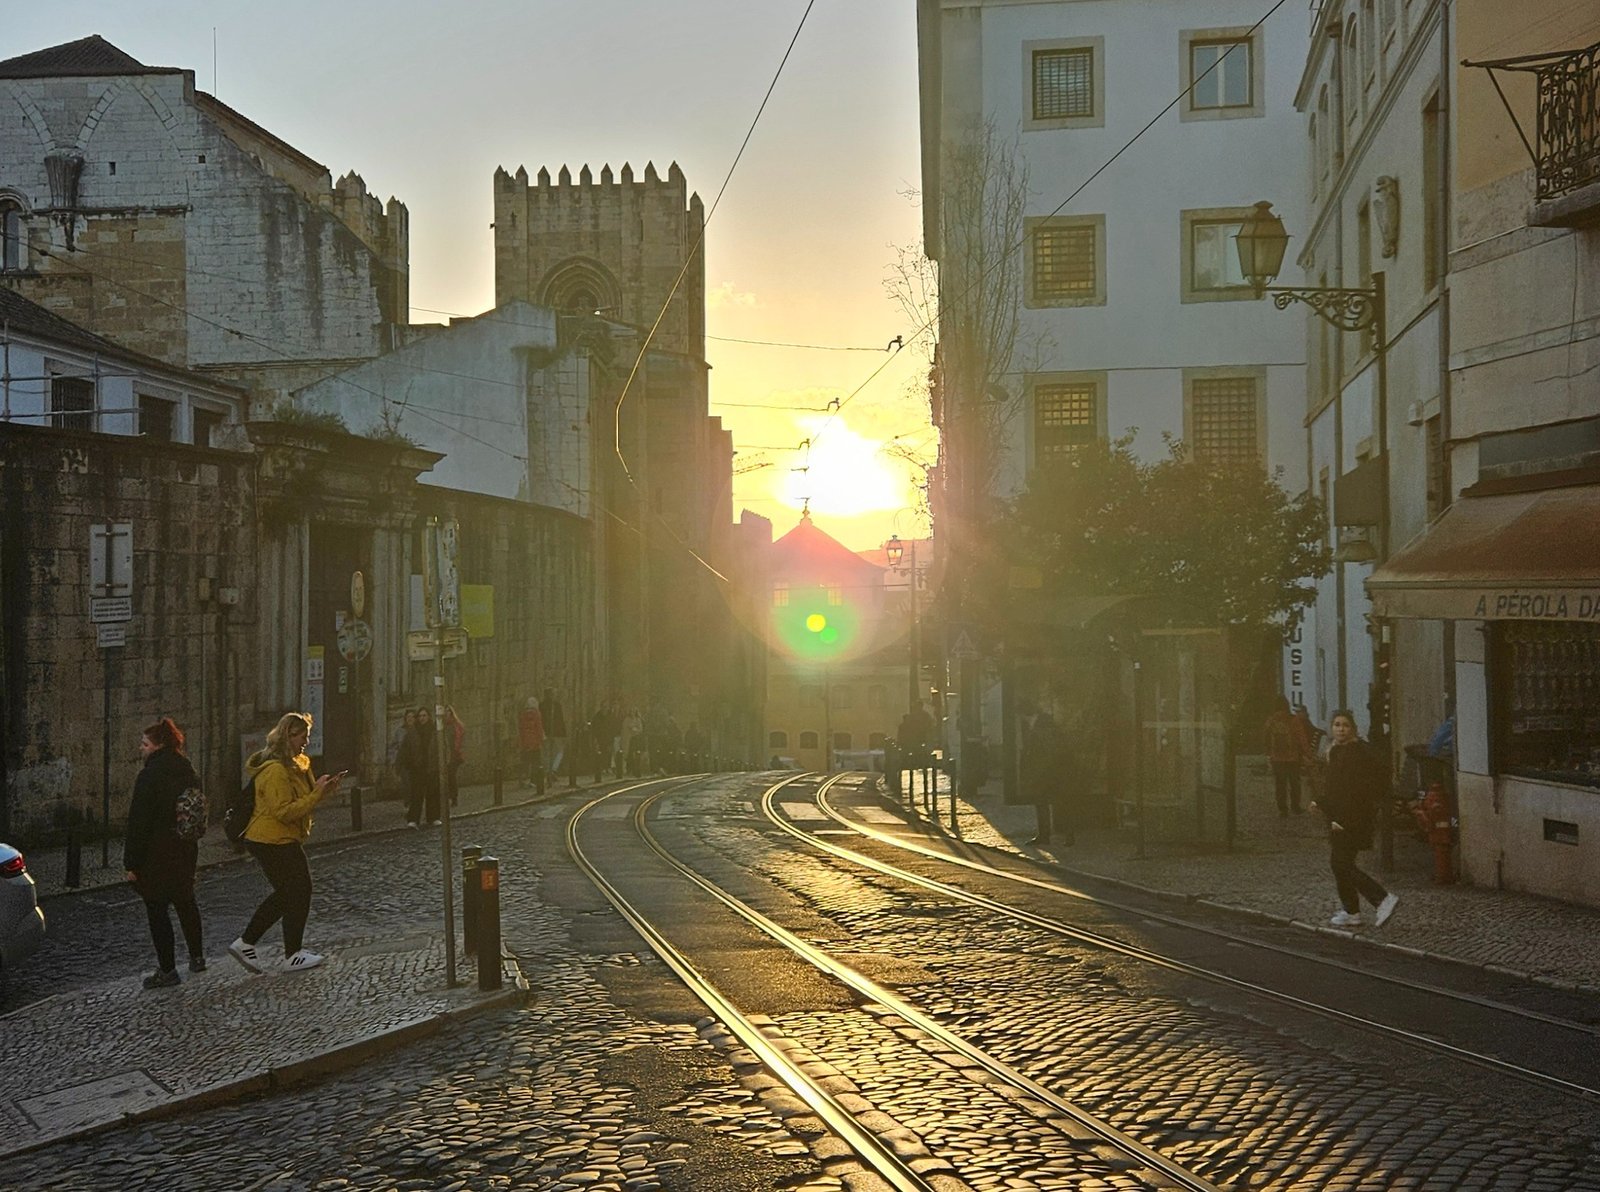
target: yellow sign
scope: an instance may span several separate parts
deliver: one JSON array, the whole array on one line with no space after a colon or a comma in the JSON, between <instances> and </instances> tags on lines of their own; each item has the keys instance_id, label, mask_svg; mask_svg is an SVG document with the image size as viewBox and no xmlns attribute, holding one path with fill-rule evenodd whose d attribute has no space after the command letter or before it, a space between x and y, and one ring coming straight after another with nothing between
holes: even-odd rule
<instances>
[{"instance_id":1,"label":"yellow sign","mask_svg":"<svg viewBox=\"0 0 1600 1192\"><path fill-rule=\"evenodd\" d=\"M477 640L492 638L494 634L494 585L462 584L460 589L461 597L461 622L471 638Z\"/></svg>"}]
</instances>

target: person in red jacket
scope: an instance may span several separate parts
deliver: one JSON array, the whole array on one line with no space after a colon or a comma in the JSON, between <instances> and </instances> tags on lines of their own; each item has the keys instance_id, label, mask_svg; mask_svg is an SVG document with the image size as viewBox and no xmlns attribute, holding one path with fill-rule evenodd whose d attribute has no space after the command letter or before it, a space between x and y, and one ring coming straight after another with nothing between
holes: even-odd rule
<instances>
[{"instance_id":1,"label":"person in red jacket","mask_svg":"<svg viewBox=\"0 0 1600 1192\"><path fill-rule=\"evenodd\" d=\"M545 737L544 725L537 698L530 696L518 716L518 728L519 748L523 758L525 774L525 787L535 787L538 795L542 796L545 792L545 773L542 754Z\"/></svg>"},{"instance_id":2,"label":"person in red jacket","mask_svg":"<svg viewBox=\"0 0 1600 1192\"><path fill-rule=\"evenodd\" d=\"M1311 747L1302 722L1291 712L1287 699L1279 697L1275 709L1266 722L1265 733L1268 758L1274 778L1277 808L1280 818L1289 815L1291 806L1294 814L1301 814L1301 779L1303 762Z\"/></svg>"}]
</instances>

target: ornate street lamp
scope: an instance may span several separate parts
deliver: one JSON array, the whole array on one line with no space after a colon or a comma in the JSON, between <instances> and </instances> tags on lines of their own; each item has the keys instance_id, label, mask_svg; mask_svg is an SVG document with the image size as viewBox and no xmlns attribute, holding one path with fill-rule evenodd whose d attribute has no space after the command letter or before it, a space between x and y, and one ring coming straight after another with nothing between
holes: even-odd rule
<instances>
[{"instance_id":1,"label":"ornate street lamp","mask_svg":"<svg viewBox=\"0 0 1600 1192\"><path fill-rule=\"evenodd\" d=\"M891 568L898 569L904 556L904 545L895 533L885 545L887 560Z\"/></svg>"}]
</instances>

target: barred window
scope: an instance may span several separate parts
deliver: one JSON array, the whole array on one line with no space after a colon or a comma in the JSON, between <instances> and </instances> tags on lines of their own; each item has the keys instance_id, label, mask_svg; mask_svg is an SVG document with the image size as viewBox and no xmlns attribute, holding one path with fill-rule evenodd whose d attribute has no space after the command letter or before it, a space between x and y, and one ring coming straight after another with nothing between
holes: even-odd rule
<instances>
[{"instance_id":1,"label":"barred window","mask_svg":"<svg viewBox=\"0 0 1600 1192\"><path fill-rule=\"evenodd\" d=\"M1094 298L1097 292L1096 226L1092 224L1062 226L1043 226L1035 228L1032 235L1032 295L1035 300L1067 298Z\"/></svg>"},{"instance_id":2,"label":"barred window","mask_svg":"<svg viewBox=\"0 0 1600 1192\"><path fill-rule=\"evenodd\" d=\"M1210 377L1193 379L1191 391L1191 447L1195 460L1216 467L1255 466L1259 464L1257 380L1252 377Z\"/></svg>"},{"instance_id":3,"label":"barred window","mask_svg":"<svg viewBox=\"0 0 1600 1192\"><path fill-rule=\"evenodd\" d=\"M1098 432L1096 414L1097 386L1092 382L1038 384L1034 390L1035 414L1035 466L1041 466L1069 457L1074 450L1095 440Z\"/></svg>"},{"instance_id":4,"label":"barred window","mask_svg":"<svg viewBox=\"0 0 1600 1192\"><path fill-rule=\"evenodd\" d=\"M768 740L769 747L777 749L786 748L788 744L788 737L786 732L779 730L774 730L769 733Z\"/></svg>"},{"instance_id":5,"label":"barred window","mask_svg":"<svg viewBox=\"0 0 1600 1192\"><path fill-rule=\"evenodd\" d=\"M799 745L801 749L815 750L819 745L819 734L814 731L805 731L800 734L799 741Z\"/></svg>"},{"instance_id":6,"label":"barred window","mask_svg":"<svg viewBox=\"0 0 1600 1192\"><path fill-rule=\"evenodd\" d=\"M1094 117L1093 51L1090 47L1040 50L1032 54L1033 76L1033 120L1084 118Z\"/></svg>"},{"instance_id":7,"label":"barred window","mask_svg":"<svg viewBox=\"0 0 1600 1192\"><path fill-rule=\"evenodd\" d=\"M51 378L51 408L53 425L61 430L92 431L94 427L94 384L87 378L57 375Z\"/></svg>"}]
</instances>

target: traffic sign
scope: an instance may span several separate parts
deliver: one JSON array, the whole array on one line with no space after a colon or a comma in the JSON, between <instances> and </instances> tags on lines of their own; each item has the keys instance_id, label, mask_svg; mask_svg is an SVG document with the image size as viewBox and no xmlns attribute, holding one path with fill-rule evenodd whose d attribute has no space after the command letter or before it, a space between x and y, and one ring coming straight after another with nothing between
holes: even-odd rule
<instances>
[{"instance_id":1,"label":"traffic sign","mask_svg":"<svg viewBox=\"0 0 1600 1192\"><path fill-rule=\"evenodd\" d=\"M92 624L100 625L130 621L133 615L132 596L102 596L90 598L90 620Z\"/></svg>"},{"instance_id":2,"label":"traffic sign","mask_svg":"<svg viewBox=\"0 0 1600 1192\"><path fill-rule=\"evenodd\" d=\"M443 636L443 658L463 656L467 651L468 633L462 628L448 628L441 631L429 630L410 630L407 635L408 658L412 661L429 661L434 658L437 647L436 633Z\"/></svg>"},{"instance_id":3,"label":"traffic sign","mask_svg":"<svg viewBox=\"0 0 1600 1192\"><path fill-rule=\"evenodd\" d=\"M126 626L123 622L113 624L97 624L97 647L104 648L114 648L126 646Z\"/></svg>"},{"instance_id":4,"label":"traffic sign","mask_svg":"<svg viewBox=\"0 0 1600 1192\"><path fill-rule=\"evenodd\" d=\"M953 626L950 639L949 654L954 657L964 659L979 658L980 653L972 634L967 626Z\"/></svg>"},{"instance_id":5,"label":"traffic sign","mask_svg":"<svg viewBox=\"0 0 1600 1192\"><path fill-rule=\"evenodd\" d=\"M370 652L372 645L372 633L370 625L363 620L351 618L344 621L337 631L337 646L341 655L348 661L357 662L364 660Z\"/></svg>"}]
</instances>

